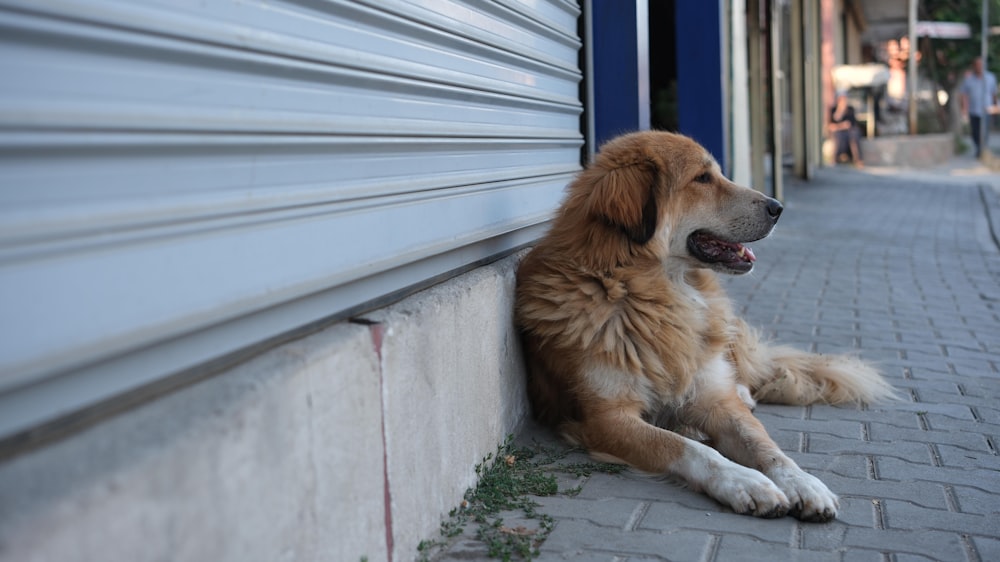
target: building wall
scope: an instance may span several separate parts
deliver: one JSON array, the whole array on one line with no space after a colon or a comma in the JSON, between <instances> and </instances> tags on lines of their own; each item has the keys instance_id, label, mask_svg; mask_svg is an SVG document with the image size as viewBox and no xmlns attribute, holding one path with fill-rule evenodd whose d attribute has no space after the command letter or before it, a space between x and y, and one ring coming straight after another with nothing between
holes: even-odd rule
<instances>
[{"instance_id":1,"label":"building wall","mask_svg":"<svg viewBox=\"0 0 1000 562\"><path fill-rule=\"evenodd\" d=\"M517 251L539 237L582 160L579 5L571 0L418 3L390 0L315 2L109 0L85 4L55 0L12 0L0 6L0 71L0 252L0 561L277 560L409 560L474 481L474 468L526 415L522 365L511 319Z\"/></svg>"},{"instance_id":2,"label":"building wall","mask_svg":"<svg viewBox=\"0 0 1000 562\"><path fill-rule=\"evenodd\" d=\"M863 22L858 19L861 17L857 8L847 8L846 10L848 25L848 30L846 36L846 43L845 47L847 54L847 58L843 64L860 64L863 62L862 53L862 43Z\"/></svg>"},{"instance_id":3,"label":"building wall","mask_svg":"<svg viewBox=\"0 0 1000 562\"><path fill-rule=\"evenodd\" d=\"M747 52L746 0L732 0L729 10L729 33L728 52L729 74L728 89L730 93L729 106L730 123L731 179L738 184L748 186L752 184L750 140L749 84Z\"/></svg>"},{"instance_id":4,"label":"building wall","mask_svg":"<svg viewBox=\"0 0 1000 562\"><path fill-rule=\"evenodd\" d=\"M588 14L585 32L589 57L587 115L588 129L594 137L588 139L588 157L592 158L602 144L619 135L650 128L649 39L648 0L621 1L617 0L587 0L584 7Z\"/></svg>"},{"instance_id":5,"label":"building wall","mask_svg":"<svg viewBox=\"0 0 1000 562\"><path fill-rule=\"evenodd\" d=\"M723 55L725 22L722 1L717 0L706 2L690 2L680 1L675 4L677 27L675 31L677 56L678 123L680 131L700 142L716 159L725 171L729 169L726 141L729 124L726 120L726 67Z\"/></svg>"},{"instance_id":6,"label":"building wall","mask_svg":"<svg viewBox=\"0 0 1000 562\"><path fill-rule=\"evenodd\" d=\"M342 323L272 350L219 375L113 417L61 441L0 461L0 559L4 562L121 561L227 562L413 560L420 540L436 536L442 516L458 505L466 488L475 483L474 467L508 434L515 431L526 413L523 370L510 316L516 255L415 295L353 323Z\"/></svg>"}]
</instances>

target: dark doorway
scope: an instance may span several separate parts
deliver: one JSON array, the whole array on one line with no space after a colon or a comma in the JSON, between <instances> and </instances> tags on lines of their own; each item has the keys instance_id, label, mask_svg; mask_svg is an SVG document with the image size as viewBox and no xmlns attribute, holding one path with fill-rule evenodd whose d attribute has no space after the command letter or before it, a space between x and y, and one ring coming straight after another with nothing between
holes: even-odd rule
<instances>
[{"instance_id":1,"label":"dark doorway","mask_svg":"<svg viewBox=\"0 0 1000 562\"><path fill-rule=\"evenodd\" d=\"M651 128L661 130L678 131L678 117L677 74L675 34L675 0L650 0L649 5L649 56L650 110Z\"/></svg>"}]
</instances>

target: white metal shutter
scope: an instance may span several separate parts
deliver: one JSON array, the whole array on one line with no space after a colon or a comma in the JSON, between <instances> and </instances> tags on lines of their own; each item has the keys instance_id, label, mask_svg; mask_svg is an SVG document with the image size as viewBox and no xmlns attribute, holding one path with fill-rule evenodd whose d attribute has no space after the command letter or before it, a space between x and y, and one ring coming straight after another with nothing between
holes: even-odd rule
<instances>
[{"instance_id":1,"label":"white metal shutter","mask_svg":"<svg viewBox=\"0 0 1000 562\"><path fill-rule=\"evenodd\" d=\"M526 243L538 235L581 159L577 5L567 0L370 0L0 0L0 438L347 310L378 297Z\"/></svg>"}]
</instances>

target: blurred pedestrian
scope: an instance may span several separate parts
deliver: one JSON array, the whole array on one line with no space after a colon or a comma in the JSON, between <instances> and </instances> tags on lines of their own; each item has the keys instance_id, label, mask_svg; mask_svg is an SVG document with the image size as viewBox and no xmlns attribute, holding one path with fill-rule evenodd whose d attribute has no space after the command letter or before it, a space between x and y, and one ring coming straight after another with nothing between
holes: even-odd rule
<instances>
[{"instance_id":1,"label":"blurred pedestrian","mask_svg":"<svg viewBox=\"0 0 1000 562\"><path fill-rule=\"evenodd\" d=\"M990 108L997 106L997 81L993 73L984 70L982 58L977 56L972 65L972 71L966 74L960 89L960 100L962 113L968 116L971 135L976 148L975 157L980 158L983 146L988 138Z\"/></svg>"},{"instance_id":2,"label":"blurred pedestrian","mask_svg":"<svg viewBox=\"0 0 1000 562\"><path fill-rule=\"evenodd\" d=\"M835 105L831 108L828 129L835 143L835 161L839 162L842 156L849 158L856 167L864 167L860 144L860 130L854 108L849 103L846 93L837 91Z\"/></svg>"}]
</instances>

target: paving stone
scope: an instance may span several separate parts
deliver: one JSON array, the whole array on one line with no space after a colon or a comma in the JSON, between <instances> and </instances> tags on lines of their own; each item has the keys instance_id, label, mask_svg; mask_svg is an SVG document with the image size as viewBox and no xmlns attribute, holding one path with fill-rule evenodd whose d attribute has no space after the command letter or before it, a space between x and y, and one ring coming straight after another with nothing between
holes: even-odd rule
<instances>
[{"instance_id":1,"label":"paving stone","mask_svg":"<svg viewBox=\"0 0 1000 562\"><path fill-rule=\"evenodd\" d=\"M787 545L756 540L743 536L730 533L722 536L713 560L721 562L737 561L756 562L763 560L781 560L810 562L841 561L841 553L825 550L806 550L791 548Z\"/></svg>"},{"instance_id":2,"label":"paving stone","mask_svg":"<svg viewBox=\"0 0 1000 562\"><path fill-rule=\"evenodd\" d=\"M852 526L858 526L868 528L875 528L878 524L875 511L873 507L871 498L861 497L854 497L841 494L838 494L840 507L838 511L837 523ZM800 527L812 527L812 524L804 523L799 523Z\"/></svg>"},{"instance_id":3,"label":"paving stone","mask_svg":"<svg viewBox=\"0 0 1000 562\"><path fill-rule=\"evenodd\" d=\"M821 435L809 435L809 453L833 455L861 455L865 456L878 455L889 456L919 463L933 464L933 458L926 443L912 442L893 442L889 448L886 442L869 442L839 438Z\"/></svg>"},{"instance_id":4,"label":"paving stone","mask_svg":"<svg viewBox=\"0 0 1000 562\"><path fill-rule=\"evenodd\" d=\"M943 381L935 383L925 381L918 385L903 385L913 389L919 397L919 403L946 403L961 404L971 408L991 408L996 406L993 397L984 397L967 394L951 381Z\"/></svg>"},{"instance_id":5,"label":"paving stone","mask_svg":"<svg viewBox=\"0 0 1000 562\"><path fill-rule=\"evenodd\" d=\"M995 535L987 537L980 537L976 536L970 537L970 539L980 560L987 561L1000 560L1000 539Z\"/></svg>"},{"instance_id":6,"label":"paving stone","mask_svg":"<svg viewBox=\"0 0 1000 562\"><path fill-rule=\"evenodd\" d=\"M997 467L983 469L972 468L937 467L911 463L890 457L877 457L875 461L879 475L882 480L894 480L906 482L921 481L931 483L945 483L969 486L978 486L985 490L992 488L1000 490L1000 472Z\"/></svg>"},{"instance_id":7,"label":"paving stone","mask_svg":"<svg viewBox=\"0 0 1000 562\"><path fill-rule=\"evenodd\" d=\"M954 385L960 388L962 395L967 398L977 398L987 400L995 396L1000 385L1000 379L993 377L980 381L962 380L961 383ZM1000 348L995 353L1000 354Z\"/></svg>"},{"instance_id":8,"label":"paving stone","mask_svg":"<svg viewBox=\"0 0 1000 562\"><path fill-rule=\"evenodd\" d=\"M546 551L542 551L534 560L541 562L569 560L584 562L620 562L640 560L664 560L661 558L629 557L627 558L615 553L588 552L580 549L557 553Z\"/></svg>"},{"instance_id":9,"label":"paving stone","mask_svg":"<svg viewBox=\"0 0 1000 562\"><path fill-rule=\"evenodd\" d=\"M642 475L628 471L624 473L615 475L601 474L593 474L576 498L598 500L612 498L621 498L651 501L681 501L690 502L692 498L696 498L702 495L670 481Z\"/></svg>"},{"instance_id":10,"label":"paving stone","mask_svg":"<svg viewBox=\"0 0 1000 562\"><path fill-rule=\"evenodd\" d=\"M892 559L898 562L925 562L930 561L935 562L939 562L939 560L930 555L921 555L909 553L893 553Z\"/></svg>"},{"instance_id":11,"label":"paving stone","mask_svg":"<svg viewBox=\"0 0 1000 562\"><path fill-rule=\"evenodd\" d=\"M963 513L971 513L983 515L993 515L1000 514L1000 492L994 484L985 489L981 487L973 486L950 485L949 488L956 505L956 509ZM996 534L1000 537L1000 529L996 529Z\"/></svg>"},{"instance_id":12,"label":"paving stone","mask_svg":"<svg viewBox=\"0 0 1000 562\"><path fill-rule=\"evenodd\" d=\"M946 444L937 444L936 447L942 464L946 466L969 468L982 468L1000 471L1000 457L990 452L969 451L969 450L961 447L957 447Z\"/></svg>"},{"instance_id":13,"label":"paving stone","mask_svg":"<svg viewBox=\"0 0 1000 562\"><path fill-rule=\"evenodd\" d=\"M784 416L780 417L772 415L769 411L762 408L757 416L770 432L775 430L808 432L812 434L826 434L841 437L851 437L859 439L863 436L864 430L860 422L849 420L827 420L805 419Z\"/></svg>"},{"instance_id":14,"label":"paving stone","mask_svg":"<svg viewBox=\"0 0 1000 562\"><path fill-rule=\"evenodd\" d=\"M849 454L831 455L812 453L793 453L789 455L797 464L806 471L818 476L828 473L836 474L842 477L859 478L867 478L869 471L869 457L862 455L853 455Z\"/></svg>"},{"instance_id":15,"label":"paving stone","mask_svg":"<svg viewBox=\"0 0 1000 562\"><path fill-rule=\"evenodd\" d=\"M712 535L698 531L678 530L670 532L659 532L639 530L629 532L594 525L585 521L574 519L557 521L555 527L541 548L543 554L562 556L580 551L617 553L628 557L637 556L661 557L676 560L693 560L702 559L716 540Z\"/></svg>"},{"instance_id":16,"label":"paving stone","mask_svg":"<svg viewBox=\"0 0 1000 562\"><path fill-rule=\"evenodd\" d=\"M888 553L880 550L871 549L854 548L843 552L842 562L884 562L889 558Z\"/></svg>"},{"instance_id":17,"label":"paving stone","mask_svg":"<svg viewBox=\"0 0 1000 562\"><path fill-rule=\"evenodd\" d=\"M870 424L871 441L883 441L888 442L901 440L925 443L933 443L944 442L973 451L990 451L989 445L986 440L981 434L973 433L937 431L925 431L918 429L904 429L897 426L874 422Z\"/></svg>"},{"instance_id":18,"label":"paving stone","mask_svg":"<svg viewBox=\"0 0 1000 562\"><path fill-rule=\"evenodd\" d=\"M985 398L973 398L974 402L970 402L970 406L981 421L992 424L996 426L1000 426L1000 410L994 405L996 398L991 399ZM988 403L993 401L993 404L980 405L978 402L981 400Z\"/></svg>"},{"instance_id":19,"label":"paving stone","mask_svg":"<svg viewBox=\"0 0 1000 562\"><path fill-rule=\"evenodd\" d=\"M644 500L606 497L598 499L591 499L561 496L540 497L536 501L540 506L540 512L561 519L581 519L586 520L596 525L618 528L623 528L630 522L637 510L644 504Z\"/></svg>"},{"instance_id":20,"label":"paving stone","mask_svg":"<svg viewBox=\"0 0 1000 562\"><path fill-rule=\"evenodd\" d=\"M452 542L446 551L434 559L439 562L454 562L466 560L489 560L489 549L487 545L470 534Z\"/></svg>"},{"instance_id":21,"label":"paving stone","mask_svg":"<svg viewBox=\"0 0 1000 562\"><path fill-rule=\"evenodd\" d=\"M958 561L967 560L966 550L962 543L960 534L947 532L922 530L866 529L858 527L848 527L842 545L848 549L856 546L867 547L877 545L893 553L897 556L906 555L927 557L927 559L943 561Z\"/></svg>"},{"instance_id":22,"label":"paving stone","mask_svg":"<svg viewBox=\"0 0 1000 562\"><path fill-rule=\"evenodd\" d=\"M823 479L825 484L837 494L875 498L890 499L911 500L925 507L939 509L947 509L947 503L943 489L941 485L922 482L904 482L885 480L846 478L833 474L826 474Z\"/></svg>"},{"instance_id":23,"label":"paving stone","mask_svg":"<svg viewBox=\"0 0 1000 562\"><path fill-rule=\"evenodd\" d=\"M647 514L640 525L641 529L667 532L679 529L694 530L716 534L733 533L744 535L759 540L788 545L792 544L798 523L795 519L788 517L777 519L765 519L736 514L729 511L721 512L715 509L709 510L696 510L668 503L656 503L651 505Z\"/></svg>"},{"instance_id":24,"label":"paving stone","mask_svg":"<svg viewBox=\"0 0 1000 562\"><path fill-rule=\"evenodd\" d=\"M929 509L910 502L895 500L884 500L882 504L886 528L917 530L931 530L948 531L987 536L992 536L1000 532L1000 514L979 514L950 512L946 510Z\"/></svg>"},{"instance_id":25,"label":"paving stone","mask_svg":"<svg viewBox=\"0 0 1000 562\"><path fill-rule=\"evenodd\" d=\"M911 429L920 429L920 422L914 411L890 410L888 405L881 404L876 407L863 410L845 408L813 407L810 413L810 419L819 422L841 422L854 421L866 424L873 422ZM857 433L843 433L839 436L855 439L864 437L867 433L867 425L859 428ZM906 400L902 400L893 403L893 407L906 404Z\"/></svg>"},{"instance_id":26,"label":"paving stone","mask_svg":"<svg viewBox=\"0 0 1000 562\"><path fill-rule=\"evenodd\" d=\"M948 364L955 370L961 371L964 377L968 377L973 378L978 377L987 378L997 374L995 362L996 356L990 354L984 351L973 356L968 355L948 357Z\"/></svg>"},{"instance_id":27,"label":"paving stone","mask_svg":"<svg viewBox=\"0 0 1000 562\"><path fill-rule=\"evenodd\" d=\"M778 446L780 448L787 453L791 453L801 450L804 441L802 432L792 430L790 431L777 428L773 428L768 431L769 435Z\"/></svg>"},{"instance_id":28,"label":"paving stone","mask_svg":"<svg viewBox=\"0 0 1000 562\"><path fill-rule=\"evenodd\" d=\"M921 402L913 403L900 403L894 404L895 411L907 411L929 417L942 418L951 418L957 420L976 422L976 420L968 406L963 404L949 403L941 403L922 400Z\"/></svg>"},{"instance_id":29,"label":"paving stone","mask_svg":"<svg viewBox=\"0 0 1000 562\"><path fill-rule=\"evenodd\" d=\"M799 541L798 547L813 550L820 550L833 551L843 547L847 531L851 526L841 521L837 520L827 524L803 525L799 531Z\"/></svg>"}]
</instances>

